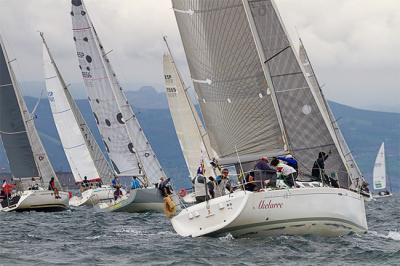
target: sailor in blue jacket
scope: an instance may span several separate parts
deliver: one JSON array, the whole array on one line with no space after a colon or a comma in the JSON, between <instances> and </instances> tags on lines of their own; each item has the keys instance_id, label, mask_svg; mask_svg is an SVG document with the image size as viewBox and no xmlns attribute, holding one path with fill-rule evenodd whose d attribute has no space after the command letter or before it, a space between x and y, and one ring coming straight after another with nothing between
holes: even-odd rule
<instances>
[{"instance_id":1,"label":"sailor in blue jacket","mask_svg":"<svg viewBox=\"0 0 400 266\"><path fill-rule=\"evenodd\" d=\"M297 172L298 170L298 163L296 159L294 159L292 155L287 155L285 156L281 156L275 157L278 159L285 162L287 165L293 167Z\"/></svg>"},{"instance_id":2,"label":"sailor in blue jacket","mask_svg":"<svg viewBox=\"0 0 400 266\"><path fill-rule=\"evenodd\" d=\"M136 189L141 188L140 182L139 181L137 177L136 176L132 176L131 185L131 189Z\"/></svg>"}]
</instances>

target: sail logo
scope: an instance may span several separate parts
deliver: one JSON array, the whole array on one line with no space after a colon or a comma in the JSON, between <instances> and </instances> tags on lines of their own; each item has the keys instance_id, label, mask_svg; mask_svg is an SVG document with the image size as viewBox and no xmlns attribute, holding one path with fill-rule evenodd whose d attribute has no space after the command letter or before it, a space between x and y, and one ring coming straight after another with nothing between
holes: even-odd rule
<instances>
[{"instance_id":1,"label":"sail logo","mask_svg":"<svg viewBox=\"0 0 400 266\"><path fill-rule=\"evenodd\" d=\"M258 209L278 209L283 208L284 204L285 203L279 202L281 203L275 203L271 201L273 200L269 200L267 203L265 200L261 200L258 205Z\"/></svg>"},{"instance_id":2,"label":"sail logo","mask_svg":"<svg viewBox=\"0 0 400 266\"><path fill-rule=\"evenodd\" d=\"M48 92L48 97L49 101L54 102L54 95L53 97L54 93L51 91Z\"/></svg>"}]
</instances>

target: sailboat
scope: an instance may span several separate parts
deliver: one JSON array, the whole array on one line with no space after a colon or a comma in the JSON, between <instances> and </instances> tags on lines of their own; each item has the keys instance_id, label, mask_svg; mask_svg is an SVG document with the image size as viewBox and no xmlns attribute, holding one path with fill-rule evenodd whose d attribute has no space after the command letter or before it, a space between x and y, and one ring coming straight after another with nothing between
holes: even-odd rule
<instances>
[{"instance_id":1,"label":"sailboat","mask_svg":"<svg viewBox=\"0 0 400 266\"><path fill-rule=\"evenodd\" d=\"M299 42L299 58L303 66L305 71L305 75L309 80L310 87L314 92L316 96L316 100L320 102L324 112L328 114L336 136L338 140L339 146L347 162L348 168L349 178L355 181L351 183L349 188L355 191L359 191L364 197L365 201L370 201L372 198L372 196L368 189L365 185L367 184L347 144L331 109L324 95L317 78L307 52L303 43L302 39L300 37Z\"/></svg>"},{"instance_id":2,"label":"sailboat","mask_svg":"<svg viewBox=\"0 0 400 266\"><path fill-rule=\"evenodd\" d=\"M373 186L375 191L376 191L380 190L372 197L377 198L389 197L393 195L392 194L387 188L387 182L389 178L386 173L385 147L383 142L382 143L378 152L376 158L373 170Z\"/></svg>"},{"instance_id":3,"label":"sailboat","mask_svg":"<svg viewBox=\"0 0 400 266\"><path fill-rule=\"evenodd\" d=\"M69 91L54 60L44 37L44 33L40 33L43 43L43 58L46 86L49 102L56 127L65 153L73 174L76 183L81 185L86 177L88 187L81 187L81 197L75 196L70 199L70 206L78 206L87 205L91 206L95 205L101 201L107 201L113 198L114 189L109 185L112 177L113 173L107 162L90 129L83 117Z\"/></svg>"},{"instance_id":4,"label":"sailboat","mask_svg":"<svg viewBox=\"0 0 400 266\"><path fill-rule=\"evenodd\" d=\"M63 191L38 134L34 122L34 116L28 110L24 100L9 59L2 39L0 38L1 49L0 54L0 130L1 138L15 183L15 192L1 202L0 211L29 211L33 210L38 211L60 211L68 208L69 194ZM57 191L47 190L47 186L53 177L54 179L54 185Z\"/></svg>"},{"instance_id":5,"label":"sailboat","mask_svg":"<svg viewBox=\"0 0 400 266\"><path fill-rule=\"evenodd\" d=\"M188 207L170 220L178 235L196 237L206 235L218 235L230 233L234 236L250 234L262 234L271 235L284 234L340 236L351 232L362 233L368 231L363 196L350 189L360 176L350 176L349 164L344 155L327 112L305 76L305 71L289 38L274 2L270 0L241 0L223 1L201 0L172 0L173 8L184 47L194 87L198 97L211 145L218 157L218 161L226 166L233 165L240 172L252 171L256 161L265 156L270 157L289 154L295 157L299 163L299 179L293 188L286 187L278 189L264 188L257 192L241 190ZM325 163L325 175L337 181L340 187L335 189L322 181L308 180L314 163L319 154L330 154Z\"/></svg>"},{"instance_id":6,"label":"sailboat","mask_svg":"<svg viewBox=\"0 0 400 266\"><path fill-rule=\"evenodd\" d=\"M134 190L118 199L105 203L97 204L102 209L108 211L125 211L129 212L146 211L163 211L163 198L155 185L161 177L166 176L129 103L117 79L116 74L113 70L109 59L90 19L86 8L82 0L72 0L72 7L71 14L74 38L79 64L93 114L100 132L114 172L118 176L136 176L141 182L143 188Z\"/></svg>"}]
</instances>

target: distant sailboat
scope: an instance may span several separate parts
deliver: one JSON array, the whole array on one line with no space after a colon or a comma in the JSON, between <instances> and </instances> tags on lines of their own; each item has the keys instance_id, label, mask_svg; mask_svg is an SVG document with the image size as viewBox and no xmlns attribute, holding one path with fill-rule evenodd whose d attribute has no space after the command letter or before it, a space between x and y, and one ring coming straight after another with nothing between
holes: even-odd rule
<instances>
[{"instance_id":1,"label":"distant sailboat","mask_svg":"<svg viewBox=\"0 0 400 266\"><path fill-rule=\"evenodd\" d=\"M58 211L68 208L69 194L63 191L41 141L35 126L34 117L28 110L19 87L11 65L11 61L8 58L4 44L0 38L1 48L0 57L0 133L3 145L5 149L13 178L16 182L16 193L5 199L1 203L0 211L27 211L31 210L44 211ZM47 190L47 186L51 180L54 176L54 184L58 192L58 196L55 191Z\"/></svg>"},{"instance_id":2,"label":"distant sailboat","mask_svg":"<svg viewBox=\"0 0 400 266\"><path fill-rule=\"evenodd\" d=\"M163 211L163 199L158 189L154 187L160 177L166 176L123 91L111 66L110 61L101 43L82 0L72 0L72 9L71 13L75 45L82 75L89 98L89 102L102 137L115 174L119 176L137 176L143 185L143 189L136 189L116 201L98 204L100 208L109 211L124 211L131 212L152 210L157 211Z\"/></svg>"},{"instance_id":3,"label":"distant sailboat","mask_svg":"<svg viewBox=\"0 0 400 266\"><path fill-rule=\"evenodd\" d=\"M257 192L238 190L233 193L187 207L170 220L178 235L186 236L219 235L229 233L235 236L247 234L308 234L336 236L354 232L362 233L368 231L363 197L350 189L359 177L350 175L349 164L344 155L329 116L312 88L284 26L274 2L270 0L238 0L224 1L202 0L172 0L173 7L187 58L191 76L199 101L212 147L218 156L218 161L225 165L233 165L238 169L250 172L261 156L293 155L299 163L299 176L305 180L313 171L313 165L319 154L329 154L329 159L325 161L324 176L338 181L340 188L329 187L320 175L318 181L297 181L294 188L271 189L263 187Z\"/></svg>"},{"instance_id":4,"label":"distant sailboat","mask_svg":"<svg viewBox=\"0 0 400 266\"><path fill-rule=\"evenodd\" d=\"M90 205L92 206L101 201L112 199L114 189L109 185L112 177L113 173L107 162L90 129L83 117L70 93L52 56L45 40L43 33L41 33L43 44L43 60L47 93L55 124L64 150L76 183L82 184L85 177L89 183L87 189L83 191L81 197L72 197L69 204L73 206Z\"/></svg>"},{"instance_id":5,"label":"distant sailboat","mask_svg":"<svg viewBox=\"0 0 400 266\"><path fill-rule=\"evenodd\" d=\"M373 170L373 186L376 193L373 197L376 198L388 197L392 196L392 194L388 188L387 183L389 179L387 175L386 169L385 150L384 143L382 143L378 152L376 158Z\"/></svg>"}]
</instances>

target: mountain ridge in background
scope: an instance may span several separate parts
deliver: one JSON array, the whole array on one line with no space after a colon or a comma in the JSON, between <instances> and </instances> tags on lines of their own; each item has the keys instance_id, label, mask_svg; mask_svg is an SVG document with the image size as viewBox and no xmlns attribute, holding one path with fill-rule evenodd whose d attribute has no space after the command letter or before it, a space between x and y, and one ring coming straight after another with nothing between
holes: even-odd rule
<instances>
[{"instance_id":1,"label":"mountain ridge in background","mask_svg":"<svg viewBox=\"0 0 400 266\"><path fill-rule=\"evenodd\" d=\"M345 138L360 168L367 180L371 180L373 164L380 145L384 141L386 145L388 175L392 177L392 183L395 190L400 189L400 181L394 178L400 178L400 113L394 113L362 110L334 102L329 102ZM127 96L135 111L140 123L168 176L173 177L177 186L190 186L186 167L175 132L166 97L164 93L159 92L150 86L146 86L136 91L126 91ZM37 111L36 125L54 167L58 171L66 172L70 170L55 127L47 98L42 98ZM96 127L88 101L84 99L75 100L98 141L100 140L100 135ZM0 153L0 168L3 172L8 170L8 164L1 144ZM25 99L30 110L37 103L38 99L28 95Z\"/></svg>"}]
</instances>

